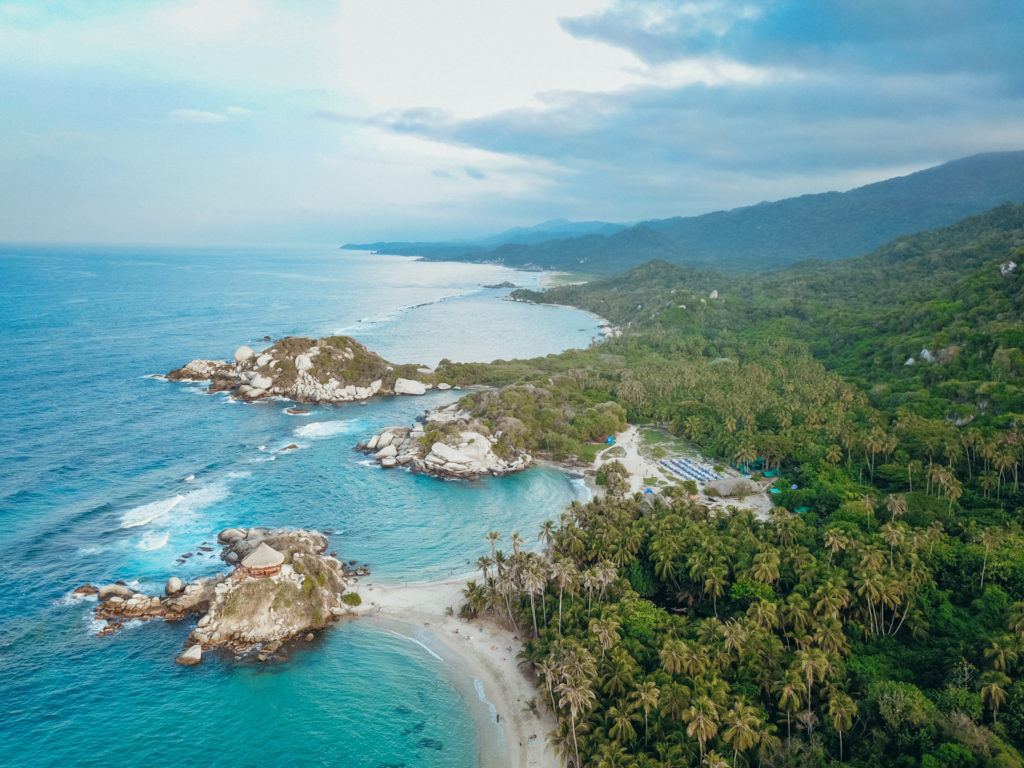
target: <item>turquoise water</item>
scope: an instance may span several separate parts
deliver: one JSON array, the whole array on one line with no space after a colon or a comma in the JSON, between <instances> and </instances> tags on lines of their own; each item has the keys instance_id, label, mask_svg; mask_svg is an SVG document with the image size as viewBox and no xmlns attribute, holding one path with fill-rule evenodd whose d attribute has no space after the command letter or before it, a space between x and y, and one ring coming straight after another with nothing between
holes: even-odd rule
<instances>
[{"instance_id":1,"label":"turquoise water","mask_svg":"<svg viewBox=\"0 0 1024 768\"><path fill-rule=\"evenodd\" d=\"M171 574L189 579L223 570L220 560L196 552L226 525L304 526L332 530L331 547L340 557L370 564L376 581L421 581L470 571L489 530L521 530L530 540L540 523L584 491L559 472L537 469L508 478L452 483L371 466L352 446L384 425L408 423L428 407L455 399L457 392L375 400L367 406L316 407L308 417L289 416L282 400L248 405L149 377L197 357L229 357L242 342L258 348L263 335L349 333L396 362L435 363L443 357L464 361L538 355L589 344L596 334L595 321L580 312L499 301L507 291L481 288L504 280L535 286L538 276L485 265L424 264L408 259L324 250L223 250L20 248L0 246L0 325L4 330L0 447L0 511L6 554L0 592L0 765L259 765L286 760L315 765L477 766L478 747L471 702L452 687L459 670L415 643L359 623L341 625L284 664L267 667L215 656L194 670L172 664L191 625L138 624L111 638L95 638L88 604L68 598L75 585L125 579L157 591Z\"/></svg>"}]
</instances>

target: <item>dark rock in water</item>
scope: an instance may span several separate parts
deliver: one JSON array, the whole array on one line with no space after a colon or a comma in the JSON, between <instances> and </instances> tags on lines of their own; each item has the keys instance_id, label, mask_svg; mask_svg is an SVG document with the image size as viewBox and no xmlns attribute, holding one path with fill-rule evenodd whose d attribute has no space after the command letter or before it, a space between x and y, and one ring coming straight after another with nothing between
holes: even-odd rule
<instances>
[{"instance_id":1,"label":"dark rock in water","mask_svg":"<svg viewBox=\"0 0 1024 768\"><path fill-rule=\"evenodd\" d=\"M200 551L205 552L209 552L213 551L213 548L206 546L199 546L197 549Z\"/></svg>"},{"instance_id":2,"label":"dark rock in water","mask_svg":"<svg viewBox=\"0 0 1024 768\"><path fill-rule=\"evenodd\" d=\"M396 707L395 706L395 710L398 714L405 715L411 714L412 710L404 705L400 705Z\"/></svg>"},{"instance_id":3,"label":"dark rock in water","mask_svg":"<svg viewBox=\"0 0 1024 768\"><path fill-rule=\"evenodd\" d=\"M300 408L290 407L285 409L285 413L292 415L306 415L310 413L310 411Z\"/></svg>"},{"instance_id":4,"label":"dark rock in water","mask_svg":"<svg viewBox=\"0 0 1024 768\"><path fill-rule=\"evenodd\" d=\"M73 594L77 597L97 594L99 590L90 584L83 584L74 590Z\"/></svg>"},{"instance_id":5,"label":"dark rock in water","mask_svg":"<svg viewBox=\"0 0 1024 768\"><path fill-rule=\"evenodd\" d=\"M413 726L413 732L418 733L422 732L425 729L426 721L421 721Z\"/></svg>"},{"instance_id":6,"label":"dark rock in water","mask_svg":"<svg viewBox=\"0 0 1024 768\"><path fill-rule=\"evenodd\" d=\"M299 448L299 446L298 445L293 443L287 446L283 449L282 450L284 451L295 450Z\"/></svg>"},{"instance_id":7,"label":"dark rock in water","mask_svg":"<svg viewBox=\"0 0 1024 768\"><path fill-rule=\"evenodd\" d=\"M183 559L187 559L191 557L192 557L192 553L188 552L181 555L179 556Z\"/></svg>"},{"instance_id":8,"label":"dark rock in water","mask_svg":"<svg viewBox=\"0 0 1024 768\"><path fill-rule=\"evenodd\" d=\"M263 338L264 341L269 341L271 340L271 336L267 335L266 334Z\"/></svg>"},{"instance_id":9,"label":"dark rock in water","mask_svg":"<svg viewBox=\"0 0 1024 768\"><path fill-rule=\"evenodd\" d=\"M351 564L352 566L356 565L358 561L356 559L352 559L348 561L350 566Z\"/></svg>"},{"instance_id":10,"label":"dark rock in water","mask_svg":"<svg viewBox=\"0 0 1024 768\"><path fill-rule=\"evenodd\" d=\"M427 748L439 751L443 750L443 744L441 741L429 738L422 738L417 745L421 748Z\"/></svg>"},{"instance_id":11,"label":"dark rock in water","mask_svg":"<svg viewBox=\"0 0 1024 768\"><path fill-rule=\"evenodd\" d=\"M482 287L489 289L510 289L518 287L513 283L509 281L505 281L495 284L485 285Z\"/></svg>"},{"instance_id":12,"label":"dark rock in water","mask_svg":"<svg viewBox=\"0 0 1024 768\"><path fill-rule=\"evenodd\" d=\"M378 768L405 768L407 764L403 763L383 763L379 764Z\"/></svg>"}]
</instances>

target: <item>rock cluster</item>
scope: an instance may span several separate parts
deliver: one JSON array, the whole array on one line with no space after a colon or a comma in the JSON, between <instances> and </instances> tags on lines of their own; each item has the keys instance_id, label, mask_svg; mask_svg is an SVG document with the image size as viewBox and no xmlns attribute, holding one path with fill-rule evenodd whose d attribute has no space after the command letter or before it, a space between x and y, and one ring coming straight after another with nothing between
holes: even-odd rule
<instances>
[{"instance_id":1,"label":"rock cluster","mask_svg":"<svg viewBox=\"0 0 1024 768\"><path fill-rule=\"evenodd\" d=\"M406 467L412 471L444 478L461 479L490 475L498 476L524 470L532 464L532 457L521 450L506 458L499 457L493 450L501 434L483 434L481 425L470 425L468 416L456 403L444 408L429 412L424 423L411 427L386 427L355 448L372 455L383 468Z\"/></svg>"},{"instance_id":2,"label":"rock cluster","mask_svg":"<svg viewBox=\"0 0 1024 768\"><path fill-rule=\"evenodd\" d=\"M351 569L331 555L324 554L328 544L326 537L316 531L260 528L240 529L229 528L221 532L218 539L223 545L221 558L228 564L240 563L263 542L285 557L278 574L256 579L240 566L229 575L219 574L213 578L200 578L189 584L173 576L166 583L163 596L149 596L122 584L108 584L97 591L98 603L94 610L96 618L107 621L100 637L116 631L129 619L176 621L195 614L200 615L196 628L189 636L188 649L176 660L183 665L201 662L203 651L222 646L236 653L256 652L264 661L291 639L302 637L353 611L342 599L351 578L369 573L365 568Z\"/></svg>"},{"instance_id":3,"label":"rock cluster","mask_svg":"<svg viewBox=\"0 0 1024 768\"><path fill-rule=\"evenodd\" d=\"M248 401L278 396L306 403L340 403L366 400L377 395L396 394L421 395L433 387L433 381L423 381L416 377L433 378L433 372L427 368L393 365L349 337L334 336L315 340L291 337L279 340L259 354L248 346L239 347L230 363L223 360L195 360L167 374L169 380L210 381L209 392L225 391Z\"/></svg>"}]
</instances>

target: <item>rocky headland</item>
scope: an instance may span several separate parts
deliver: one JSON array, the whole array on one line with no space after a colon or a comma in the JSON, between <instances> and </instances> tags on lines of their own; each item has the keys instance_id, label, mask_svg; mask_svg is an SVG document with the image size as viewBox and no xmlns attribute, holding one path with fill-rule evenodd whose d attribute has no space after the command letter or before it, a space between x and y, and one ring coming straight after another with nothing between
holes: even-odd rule
<instances>
[{"instance_id":1,"label":"rocky headland","mask_svg":"<svg viewBox=\"0 0 1024 768\"><path fill-rule=\"evenodd\" d=\"M430 411L414 426L386 427L355 448L369 454L385 468L406 467L412 471L452 479L469 479L487 475L498 476L524 470L534 462L532 456L523 449L512 447L515 443L505 438L523 427L512 419L507 419L494 430L462 408L458 402L445 407Z\"/></svg>"},{"instance_id":2,"label":"rocky headland","mask_svg":"<svg viewBox=\"0 0 1024 768\"><path fill-rule=\"evenodd\" d=\"M241 346L235 352L232 361L198 359L168 373L165 378L174 381L210 381L208 392L228 392L236 397L250 401L276 396L302 403L341 403L366 400L377 395L421 395L435 387L434 372L429 367L392 364L347 335L319 338L287 337L258 352L247 346ZM438 382L437 389L449 389L449 384Z\"/></svg>"},{"instance_id":3,"label":"rocky headland","mask_svg":"<svg viewBox=\"0 0 1024 768\"><path fill-rule=\"evenodd\" d=\"M329 542L319 531L258 528L243 529L227 528L219 534L224 562L235 569L230 573L186 583L174 576L167 581L164 595L149 596L120 583L109 584L98 589L85 584L75 592L80 595L97 594L98 603L94 610L96 618L108 622L98 634L102 636L118 631L128 619L178 621L197 614L200 618L177 662L186 665L200 663L203 652L222 647L238 654L254 652L264 662L290 640L301 638L312 640L314 632L353 612L361 602L357 594L345 591L356 576L369 575L365 568L351 569L331 555L325 554Z\"/></svg>"}]
</instances>

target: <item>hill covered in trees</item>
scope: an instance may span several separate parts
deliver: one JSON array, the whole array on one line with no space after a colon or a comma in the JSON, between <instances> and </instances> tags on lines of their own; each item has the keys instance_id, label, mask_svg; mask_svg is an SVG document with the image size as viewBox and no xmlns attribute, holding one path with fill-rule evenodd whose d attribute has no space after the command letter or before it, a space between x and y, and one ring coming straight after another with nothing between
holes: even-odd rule
<instances>
[{"instance_id":1,"label":"hill covered in trees","mask_svg":"<svg viewBox=\"0 0 1024 768\"><path fill-rule=\"evenodd\" d=\"M1019 267L1024 245L1024 206L1004 206L938 231L898 238L867 256L839 263L808 262L768 276L731 276L651 263L615 279L519 297L571 303L599 312L623 325L624 335L591 348L531 360L440 366L447 380L563 386L582 402L619 402L634 423L656 423L699 445L706 453L754 472L779 469L771 518L760 521L738 508L716 515L673 487L654 497L608 495L585 506L575 504L540 531L546 551L481 558L482 578L466 586L466 612L496 615L530 636L522 655L538 676L537 706L551 709L559 724L550 741L575 765L636 767L756 765L790 767L858 766L1013 768L1023 766L1024 732L1024 412L1017 361L1024 345Z\"/></svg>"},{"instance_id":2,"label":"hill covered in trees","mask_svg":"<svg viewBox=\"0 0 1024 768\"><path fill-rule=\"evenodd\" d=\"M374 243L348 247L445 260L493 261L511 266L562 269L601 275L615 274L655 258L686 266L734 271L767 271L809 259L840 260L864 254L903 234L945 226L1006 202L1024 203L1024 151L981 154L953 161L903 177L890 179L847 191L808 195L698 216L646 221L631 227L610 229L600 221L579 237L567 230L551 230L551 238L540 241L536 232L528 239L512 238L470 243Z\"/></svg>"}]
</instances>

